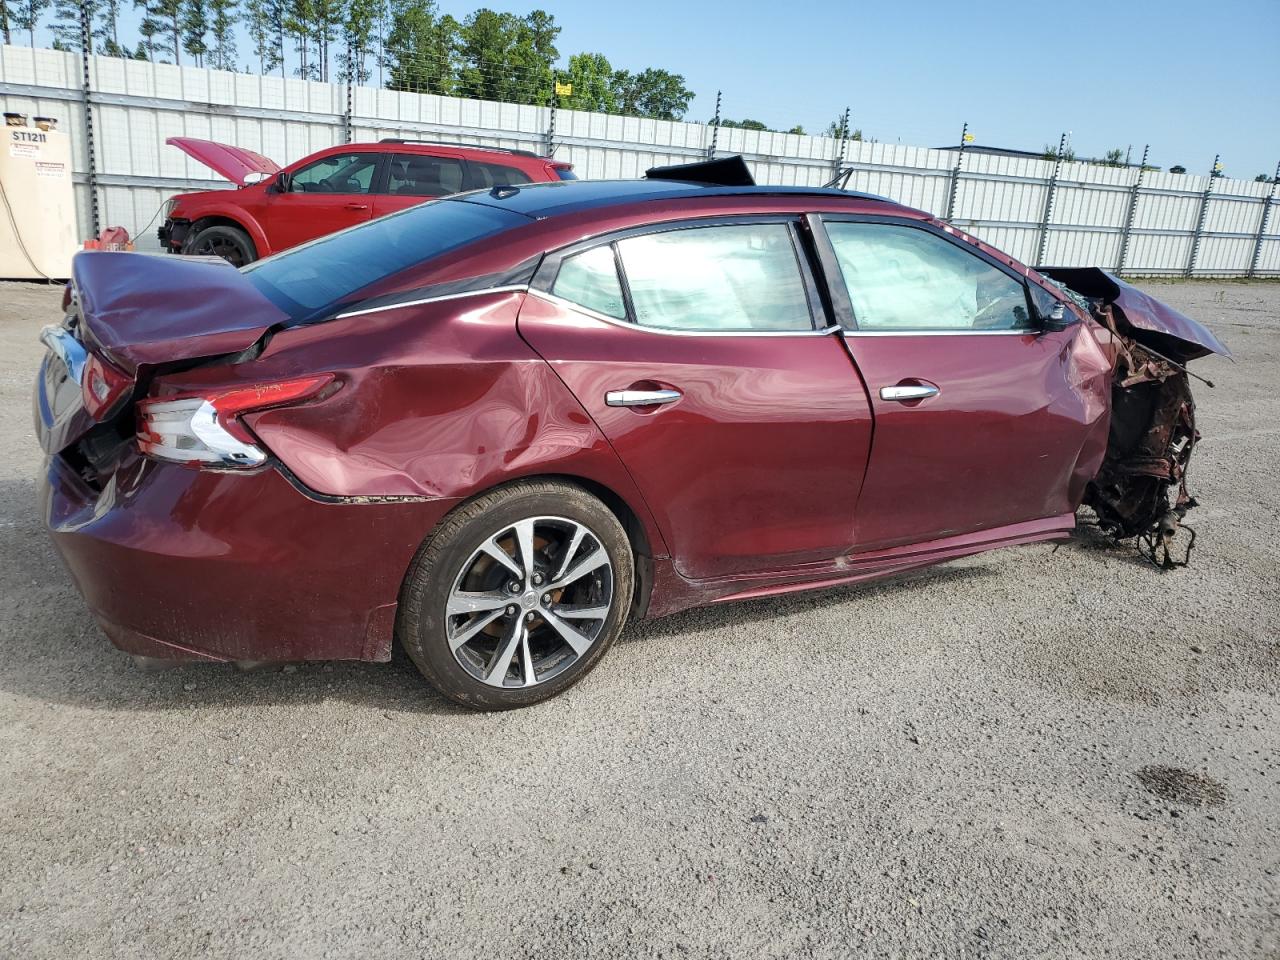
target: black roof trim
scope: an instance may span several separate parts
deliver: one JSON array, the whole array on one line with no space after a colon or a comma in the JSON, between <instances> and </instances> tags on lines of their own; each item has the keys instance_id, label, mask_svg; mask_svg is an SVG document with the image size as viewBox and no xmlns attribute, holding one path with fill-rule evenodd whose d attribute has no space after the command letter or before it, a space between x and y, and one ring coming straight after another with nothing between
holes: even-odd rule
<instances>
[{"instance_id":1,"label":"black roof trim","mask_svg":"<svg viewBox=\"0 0 1280 960\"><path fill-rule=\"evenodd\" d=\"M754 178L741 154L727 157L682 164L654 167L646 171L645 178L649 180L668 180L733 187L756 186Z\"/></svg>"}]
</instances>

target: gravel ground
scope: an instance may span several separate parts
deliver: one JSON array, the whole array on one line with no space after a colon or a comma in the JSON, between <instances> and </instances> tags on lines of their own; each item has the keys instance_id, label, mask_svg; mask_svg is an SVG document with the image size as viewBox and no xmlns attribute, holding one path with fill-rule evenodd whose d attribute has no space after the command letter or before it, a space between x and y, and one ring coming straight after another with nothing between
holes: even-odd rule
<instances>
[{"instance_id":1,"label":"gravel ground","mask_svg":"<svg viewBox=\"0 0 1280 960\"><path fill-rule=\"evenodd\" d=\"M519 713L480 716L450 707L421 682L403 656L386 665L320 664L249 674L210 665L146 675L110 646L90 619L35 517L33 479L39 468L28 401L39 326L56 315L57 290L14 284L0 286L0 439L11 453L0 465L0 954L17 957L809 957L868 956L1176 958L1280 956L1280 709L1280 483L1280 285L1152 284L1153 293L1212 326L1237 353L1236 365L1214 357L1197 365L1220 389L1198 388L1205 440L1192 467L1199 541L1192 568L1163 574L1085 531L1060 548L1040 545L994 552L895 582L698 611L632 628L590 678L561 698Z\"/></svg>"}]
</instances>

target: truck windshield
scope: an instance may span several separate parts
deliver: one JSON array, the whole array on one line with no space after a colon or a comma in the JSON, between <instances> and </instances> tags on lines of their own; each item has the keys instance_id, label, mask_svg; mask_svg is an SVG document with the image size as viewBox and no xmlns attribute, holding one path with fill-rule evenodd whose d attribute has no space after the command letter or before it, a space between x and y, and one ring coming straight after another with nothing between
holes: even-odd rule
<instances>
[{"instance_id":1,"label":"truck windshield","mask_svg":"<svg viewBox=\"0 0 1280 960\"><path fill-rule=\"evenodd\" d=\"M439 199L325 236L245 266L242 271L256 288L297 322L316 318L360 290L409 267L529 221L527 217L493 206Z\"/></svg>"}]
</instances>

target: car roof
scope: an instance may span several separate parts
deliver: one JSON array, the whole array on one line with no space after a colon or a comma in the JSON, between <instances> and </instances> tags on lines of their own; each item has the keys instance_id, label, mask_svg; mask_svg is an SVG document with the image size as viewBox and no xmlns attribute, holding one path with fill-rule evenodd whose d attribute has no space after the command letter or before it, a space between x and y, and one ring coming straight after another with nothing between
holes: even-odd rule
<instances>
[{"instance_id":1,"label":"car roof","mask_svg":"<svg viewBox=\"0 0 1280 960\"><path fill-rule=\"evenodd\" d=\"M801 196L820 198L851 198L878 201L897 207L896 203L878 195L825 188L765 186L713 186L687 181L659 180L577 180L495 187L489 190L476 191L455 195L452 200L481 204L523 215L535 220L598 208L630 203L687 198Z\"/></svg>"}]
</instances>

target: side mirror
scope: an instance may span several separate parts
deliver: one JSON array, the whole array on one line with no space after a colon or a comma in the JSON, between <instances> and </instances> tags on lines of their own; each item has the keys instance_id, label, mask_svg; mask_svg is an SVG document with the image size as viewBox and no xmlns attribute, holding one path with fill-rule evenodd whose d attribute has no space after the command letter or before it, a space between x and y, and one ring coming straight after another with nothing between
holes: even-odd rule
<instances>
[{"instance_id":1,"label":"side mirror","mask_svg":"<svg viewBox=\"0 0 1280 960\"><path fill-rule=\"evenodd\" d=\"M1064 302L1056 301L1047 315L1041 315L1042 328L1047 331L1056 331L1065 329L1071 325L1074 319L1068 316Z\"/></svg>"},{"instance_id":2,"label":"side mirror","mask_svg":"<svg viewBox=\"0 0 1280 960\"><path fill-rule=\"evenodd\" d=\"M274 191L281 193L286 193L290 192L291 186L291 176L285 171L281 171L275 175L274 184Z\"/></svg>"},{"instance_id":3,"label":"side mirror","mask_svg":"<svg viewBox=\"0 0 1280 960\"><path fill-rule=\"evenodd\" d=\"M258 172L246 174L243 186L248 187L255 186L268 180L272 179L269 174Z\"/></svg>"}]
</instances>

